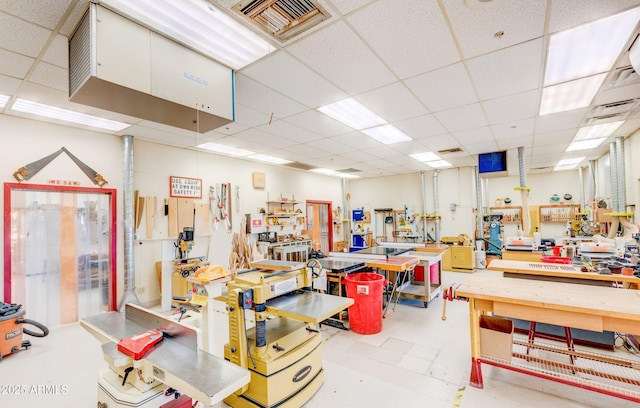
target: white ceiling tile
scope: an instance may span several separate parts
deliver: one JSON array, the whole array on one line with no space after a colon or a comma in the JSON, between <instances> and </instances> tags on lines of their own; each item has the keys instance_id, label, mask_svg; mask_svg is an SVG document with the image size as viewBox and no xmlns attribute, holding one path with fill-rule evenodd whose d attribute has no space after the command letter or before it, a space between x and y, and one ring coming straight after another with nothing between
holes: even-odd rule
<instances>
[{"instance_id":1,"label":"white ceiling tile","mask_svg":"<svg viewBox=\"0 0 640 408\"><path fill-rule=\"evenodd\" d=\"M236 102L244 105L256 111L264 113L268 115L273 112L275 118L282 118L302 112L309 108L283 95L279 92L259 83L243 74L237 74L235 78Z\"/></svg>"},{"instance_id":2,"label":"white ceiling tile","mask_svg":"<svg viewBox=\"0 0 640 408\"><path fill-rule=\"evenodd\" d=\"M75 5L75 6L64 23L60 29L60 33L65 36L69 37L81 19L88 7L89 0L79 0Z\"/></svg>"},{"instance_id":3,"label":"white ceiling tile","mask_svg":"<svg viewBox=\"0 0 640 408\"><path fill-rule=\"evenodd\" d=\"M420 139L432 137L438 135L442 135L447 133L446 129L439 123L433 115L424 115L418 117L394 123L396 127L397 127L414 139Z\"/></svg>"},{"instance_id":4,"label":"white ceiling tile","mask_svg":"<svg viewBox=\"0 0 640 408\"><path fill-rule=\"evenodd\" d=\"M439 122L450 132L455 132L485 126L488 124L484 114L478 103L436 113L434 115Z\"/></svg>"},{"instance_id":5,"label":"white ceiling tile","mask_svg":"<svg viewBox=\"0 0 640 408\"><path fill-rule=\"evenodd\" d=\"M355 29L397 75L401 78L406 78L460 61L460 57L450 33L447 23L436 1L411 2L410 13L406 6L396 0L381 0L351 15L348 19Z\"/></svg>"},{"instance_id":6,"label":"white ceiling tile","mask_svg":"<svg viewBox=\"0 0 640 408\"><path fill-rule=\"evenodd\" d=\"M41 59L44 61L65 69L68 69L68 38L62 35L57 34L53 40L48 46L44 55Z\"/></svg>"},{"instance_id":7,"label":"white ceiling tile","mask_svg":"<svg viewBox=\"0 0 640 408\"><path fill-rule=\"evenodd\" d=\"M339 143L331 139L326 138L306 143L307 146L323 151L327 152L333 155L337 155L347 153L352 149L343 143Z\"/></svg>"},{"instance_id":8,"label":"white ceiling tile","mask_svg":"<svg viewBox=\"0 0 640 408\"><path fill-rule=\"evenodd\" d=\"M32 22L49 29L54 29L64 14L70 1L62 1L46 2L46 5L36 1L22 1L2 0L0 3L0 9L28 21Z\"/></svg>"},{"instance_id":9,"label":"white ceiling tile","mask_svg":"<svg viewBox=\"0 0 640 408\"><path fill-rule=\"evenodd\" d=\"M348 146L354 150L361 150L363 149L379 147L381 143L360 132L349 132L351 133L335 136L330 139Z\"/></svg>"},{"instance_id":10,"label":"white ceiling tile","mask_svg":"<svg viewBox=\"0 0 640 408\"><path fill-rule=\"evenodd\" d=\"M215 131L219 132L224 135L232 135L240 132L244 130L248 129L248 126L238 123L240 122L235 121L233 122L232 122L215 129Z\"/></svg>"},{"instance_id":11,"label":"white ceiling tile","mask_svg":"<svg viewBox=\"0 0 640 408\"><path fill-rule=\"evenodd\" d=\"M492 124L510 122L535 117L538 110L538 89L489 100L482 102L485 112L490 123Z\"/></svg>"},{"instance_id":12,"label":"white ceiling tile","mask_svg":"<svg viewBox=\"0 0 640 408\"><path fill-rule=\"evenodd\" d=\"M177 145L181 147L192 147L198 144L195 134L188 135L182 134L178 134L172 131L166 131L146 126L134 125L126 129L126 133L133 136L134 140L138 139L170 145Z\"/></svg>"},{"instance_id":13,"label":"white ceiling tile","mask_svg":"<svg viewBox=\"0 0 640 408\"><path fill-rule=\"evenodd\" d=\"M545 133L560 130L579 127L588 111L588 108L580 109L536 117L535 132L538 133Z\"/></svg>"},{"instance_id":14,"label":"white ceiling tile","mask_svg":"<svg viewBox=\"0 0 640 408\"><path fill-rule=\"evenodd\" d=\"M0 74L10 76L15 78L24 79L35 61L35 59L19 54L10 51L4 50L0 48L0 61L3 61L0 65Z\"/></svg>"},{"instance_id":15,"label":"white ceiling tile","mask_svg":"<svg viewBox=\"0 0 640 408\"><path fill-rule=\"evenodd\" d=\"M288 50L295 57L326 78L330 78L334 84L350 93L359 93L388 84L396 80L396 78L371 50L368 46L359 39L347 25L342 22L338 22L306 37L301 41L291 45Z\"/></svg>"},{"instance_id":16,"label":"white ceiling tile","mask_svg":"<svg viewBox=\"0 0 640 408\"><path fill-rule=\"evenodd\" d=\"M566 1L553 1L551 4L551 11L549 21L549 32L552 33L571 28L618 13L628 8L634 7L640 4L639 0L610 0L606 1L598 0L581 0L577 8L575 2Z\"/></svg>"},{"instance_id":17,"label":"white ceiling tile","mask_svg":"<svg viewBox=\"0 0 640 408\"><path fill-rule=\"evenodd\" d=\"M406 84L411 90L427 107L432 112L436 112L477 102L477 98L466 71L463 65L459 63L431 72L425 73L421 75L404 80Z\"/></svg>"},{"instance_id":18,"label":"white ceiling tile","mask_svg":"<svg viewBox=\"0 0 640 408\"><path fill-rule=\"evenodd\" d=\"M281 150L286 151L296 154L298 158L297 161L306 162L308 158L317 158L327 156L328 152L317 149L306 144L298 144Z\"/></svg>"},{"instance_id":19,"label":"white ceiling tile","mask_svg":"<svg viewBox=\"0 0 640 408\"><path fill-rule=\"evenodd\" d=\"M359 8L369 3L374 2L374 0L328 0L329 3L334 6L337 11L342 15L346 15Z\"/></svg>"},{"instance_id":20,"label":"white ceiling tile","mask_svg":"<svg viewBox=\"0 0 640 408\"><path fill-rule=\"evenodd\" d=\"M427 109L421 103L408 89L399 82L358 95L354 98L359 102L389 122L393 122L423 115L428 113Z\"/></svg>"},{"instance_id":21,"label":"white ceiling tile","mask_svg":"<svg viewBox=\"0 0 640 408\"><path fill-rule=\"evenodd\" d=\"M271 123L270 125L266 124L258 127L262 131L277 135L293 141L297 143L306 143L322 139L323 137L317 134L293 125L283 120L279 120Z\"/></svg>"},{"instance_id":22,"label":"white ceiling tile","mask_svg":"<svg viewBox=\"0 0 640 408\"><path fill-rule=\"evenodd\" d=\"M0 74L0 94L10 95L16 93L20 85L21 81L19 79L9 76ZM1 55L0 58L2 59ZM1 49L0 53L1 54Z\"/></svg>"},{"instance_id":23,"label":"white ceiling tile","mask_svg":"<svg viewBox=\"0 0 640 408\"><path fill-rule=\"evenodd\" d=\"M477 166L477 159L473 157L467 156L463 156L463 157L447 159L445 160L454 166L460 167L469 166Z\"/></svg>"},{"instance_id":24,"label":"white ceiling tile","mask_svg":"<svg viewBox=\"0 0 640 408\"><path fill-rule=\"evenodd\" d=\"M64 91L68 91L68 72L66 69L53 65L47 63L41 62L36 67L29 79L32 82Z\"/></svg>"},{"instance_id":25,"label":"white ceiling tile","mask_svg":"<svg viewBox=\"0 0 640 408\"><path fill-rule=\"evenodd\" d=\"M543 72L543 67L540 61L542 54L543 39L536 39L525 43L468 60L467 65L471 78L481 100L486 100L535 89L540 85Z\"/></svg>"},{"instance_id":26,"label":"white ceiling tile","mask_svg":"<svg viewBox=\"0 0 640 408\"><path fill-rule=\"evenodd\" d=\"M0 13L0 27L2 27L2 34L0 37L0 47L24 55L31 57L38 57L44 45L51 34L51 30L32 24L11 15Z\"/></svg>"},{"instance_id":27,"label":"white ceiling tile","mask_svg":"<svg viewBox=\"0 0 640 408\"><path fill-rule=\"evenodd\" d=\"M270 84L273 89L310 108L316 108L345 98L347 94L286 52L278 51L265 58L244 68L239 72L265 84Z\"/></svg>"},{"instance_id":28,"label":"white ceiling tile","mask_svg":"<svg viewBox=\"0 0 640 408\"><path fill-rule=\"evenodd\" d=\"M418 141L412 140L413 141L408 141L394 144L390 145L391 148L402 154L407 155L411 154L424 152L424 145Z\"/></svg>"},{"instance_id":29,"label":"white ceiling tile","mask_svg":"<svg viewBox=\"0 0 640 408\"><path fill-rule=\"evenodd\" d=\"M442 150L456 148L461 147L457 142L451 135L448 134L436 137L431 137L417 140L424 146L427 151L437 152Z\"/></svg>"},{"instance_id":30,"label":"white ceiling tile","mask_svg":"<svg viewBox=\"0 0 640 408\"><path fill-rule=\"evenodd\" d=\"M236 137L236 135L231 136L227 136L219 140L216 142L226 146L234 147L247 150L256 153L260 153L265 150L271 147L263 143L258 143L252 140L248 140Z\"/></svg>"},{"instance_id":31,"label":"white ceiling tile","mask_svg":"<svg viewBox=\"0 0 640 408\"><path fill-rule=\"evenodd\" d=\"M246 106L238 103L235 107L235 120L237 123L247 127L259 126L268 123L269 119L269 114L267 113L257 111Z\"/></svg>"},{"instance_id":32,"label":"white ceiling tile","mask_svg":"<svg viewBox=\"0 0 640 408\"><path fill-rule=\"evenodd\" d=\"M493 152L500 150L497 145L494 141L488 141L484 142L475 144L469 144L464 146L465 150L470 154L477 154Z\"/></svg>"},{"instance_id":33,"label":"white ceiling tile","mask_svg":"<svg viewBox=\"0 0 640 408\"><path fill-rule=\"evenodd\" d=\"M532 147L533 143L533 136L529 135L530 136L521 136L510 138L498 140L496 142L500 150L505 150L516 149L519 147Z\"/></svg>"},{"instance_id":34,"label":"white ceiling tile","mask_svg":"<svg viewBox=\"0 0 640 408\"><path fill-rule=\"evenodd\" d=\"M328 137L353 132L353 129L314 109L310 109L306 111L286 118L285 121L308 131L315 132L321 136Z\"/></svg>"},{"instance_id":35,"label":"white ceiling tile","mask_svg":"<svg viewBox=\"0 0 640 408\"><path fill-rule=\"evenodd\" d=\"M444 5L465 58L470 58L527 41L542 36L546 15L546 2L537 0L503 0L505 1L486 2L481 6L472 8L467 6L465 1L443 1ZM501 38L497 38L493 35L500 30L505 33Z\"/></svg>"},{"instance_id":36,"label":"white ceiling tile","mask_svg":"<svg viewBox=\"0 0 640 408\"><path fill-rule=\"evenodd\" d=\"M539 133L534 136L533 140L536 147L549 146L558 146L558 144L566 144L571 142L576 133L576 129L566 129L560 131L545 133Z\"/></svg>"},{"instance_id":37,"label":"white ceiling tile","mask_svg":"<svg viewBox=\"0 0 640 408\"><path fill-rule=\"evenodd\" d=\"M380 158L385 159L393 157L406 157L406 156L394 150L388 149L385 145L381 145L373 148L365 149L364 151L376 157Z\"/></svg>"},{"instance_id":38,"label":"white ceiling tile","mask_svg":"<svg viewBox=\"0 0 640 408\"><path fill-rule=\"evenodd\" d=\"M486 126L484 127L458 132L454 132L453 135L454 139L462 146L465 147L471 144L476 144L484 142L490 142L494 141L494 137L489 127Z\"/></svg>"},{"instance_id":39,"label":"white ceiling tile","mask_svg":"<svg viewBox=\"0 0 640 408\"><path fill-rule=\"evenodd\" d=\"M345 156L356 163L356 168L358 163L363 162L372 161L376 159L375 157L370 154L364 152L359 150L353 150L353 149L348 152Z\"/></svg>"},{"instance_id":40,"label":"white ceiling tile","mask_svg":"<svg viewBox=\"0 0 640 408\"><path fill-rule=\"evenodd\" d=\"M261 145L271 146L286 147L291 146L297 144L296 142L282 137L253 128L234 134L233 137Z\"/></svg>"},{"instance_id":41,"label":"white ceiling tile","mask_svg":"<svg viewBox=\"0 0 640 408\"><path fill-rule=\"evenodd\" d=\"M532 118L522 120L497 124L491 126L492 131L496 140L507 139L515 138L525 136L530 136L533 134L534 124L534 119Z\"/></svg>"}]
</instances>

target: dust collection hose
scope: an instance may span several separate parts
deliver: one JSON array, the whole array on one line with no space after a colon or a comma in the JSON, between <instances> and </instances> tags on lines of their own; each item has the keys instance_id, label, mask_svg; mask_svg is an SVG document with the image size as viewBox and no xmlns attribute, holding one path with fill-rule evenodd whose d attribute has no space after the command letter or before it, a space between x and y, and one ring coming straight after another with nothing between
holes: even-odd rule
<instances>
[{"instance_id":1,"label":"dust collection hose","mask_svg":"<svg viewBox=\"0 0 640 408\"><path fill-rule=\"evenodd\" d=\"M39 329L42 332L35 332L25 328L23 328L23 332L28 335L35 337L46 337L49 333L49 329L44 325L36 321L28 319L22 318L17 318L16 321L17 324L27 324L32 325Z\"/></svg>"}]
</instances>

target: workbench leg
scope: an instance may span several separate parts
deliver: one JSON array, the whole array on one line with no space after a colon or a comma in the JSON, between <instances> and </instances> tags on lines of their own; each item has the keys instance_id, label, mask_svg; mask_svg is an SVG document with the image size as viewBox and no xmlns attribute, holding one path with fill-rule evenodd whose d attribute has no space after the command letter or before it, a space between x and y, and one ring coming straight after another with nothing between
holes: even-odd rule
<instances>
[{"instance_id":1,"label":"workbench leg","mask_svg":"<svg viewBox=\"0 0 640 408\"><path fill-rule=\"evenodd\" d=\"M480 346L480 314L483 313L475 308L475 299L470 297L469 302L470 324L471 356L472 358L472 363L470 379L470 385L471 385L477 388L483 388L483 383L480 357L481 353Z\"/></svg>"},{"instance_id":2,"label":"workbench leg","mask_svg":"<svg viewBox=\"0 0 640 408\"><path fill-rule=\"evenodd\" d=\"M483 389L483 379L482 374L481 363L480 359L472 358L472 364L470 378L470 385L476 388Z\"/></svg>"}]
</instances>

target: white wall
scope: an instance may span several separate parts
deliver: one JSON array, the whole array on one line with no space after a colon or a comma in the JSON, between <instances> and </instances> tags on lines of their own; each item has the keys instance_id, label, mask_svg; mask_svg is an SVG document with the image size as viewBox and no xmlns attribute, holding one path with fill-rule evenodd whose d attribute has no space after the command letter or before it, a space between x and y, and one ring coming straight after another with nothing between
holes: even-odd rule
<instances>
[{"instance_id":1,"label":"white wall","mask_svg":"<svg viewBox=\"0 0 640 408\"><path fill-rule=\"evenodd\" d=\"M332 201L334 208L342 205L342 187L340 179L301 171L182 149L141 141L134 139L134 188L139 190L141 196L157 196L160 209L164 203L164 199L169 197L169 176L178 176L203 179L203 199L195 202L208 203L208 186L223 182L230 182L234 193L236 184L241 187L241 207L238 213L233 202L233 232L238 232L245 213L255 213L257 209L266 207L267 192L272 199L283 193L295 194L296 201L315 200ZM0 115L0 140L3 144L4 149L0 166L3 182L17 182L11 175L20 167L53 153L63 146L103 176L109 183L104 187L117 189L117 243L118 253L117 262L118 302L123 296L123 209L122 205L123 167L123 146L122 137L4 115ZM167 217L161 216L157 221L157 226L152 241L146 238L144 217L139 229L135 249L136 286L140 303L148 305L160 302L159 287L155 270L155 262L162 259L162 242L168 240L175 241L177 237L167 235ZM34 184L46 184L51 179L79 181L81 187L96 187L67 156L63 154L27 183ZM208 254L211 262L228 265L232 236L221 227L212 234L212 238L197 238L194 250L190 255L197 256ZM266 188L262 190L252 188L252 171L260 171L266 173ZM3 292L4 279L0 279L0 299L4 299ZM304 203L296 207L306 212ZM342 240L340 233L334 240Z\"/></svg>"}]
</instances>

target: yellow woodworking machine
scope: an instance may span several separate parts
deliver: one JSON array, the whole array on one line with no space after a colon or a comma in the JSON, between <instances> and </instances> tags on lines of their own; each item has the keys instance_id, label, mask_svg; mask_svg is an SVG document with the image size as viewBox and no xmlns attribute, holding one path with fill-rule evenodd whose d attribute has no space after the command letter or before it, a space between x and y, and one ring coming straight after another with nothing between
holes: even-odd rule
<instances>
[{"instance_id":1,"label":"yellow woodworking machine","mask_svg":"<svg viewBox=\"0 0 640 408\"><path fill-rule=\"evenodd\" d=\"M251 264L251 269L236 272L228 284L227 308L229 313L229 343L225 345L224 354L225 359L250 371L251 380L248 384L224 400L231 407L300 407L314 395L324 381L324 372L322 368L322 339L319 323L353 304L353 299L311 292L313 278L311 269L298 262L265 260ZM255 312L255 327L247 329L245 313L249 308Z\"/></svg>"}]
</instances>

